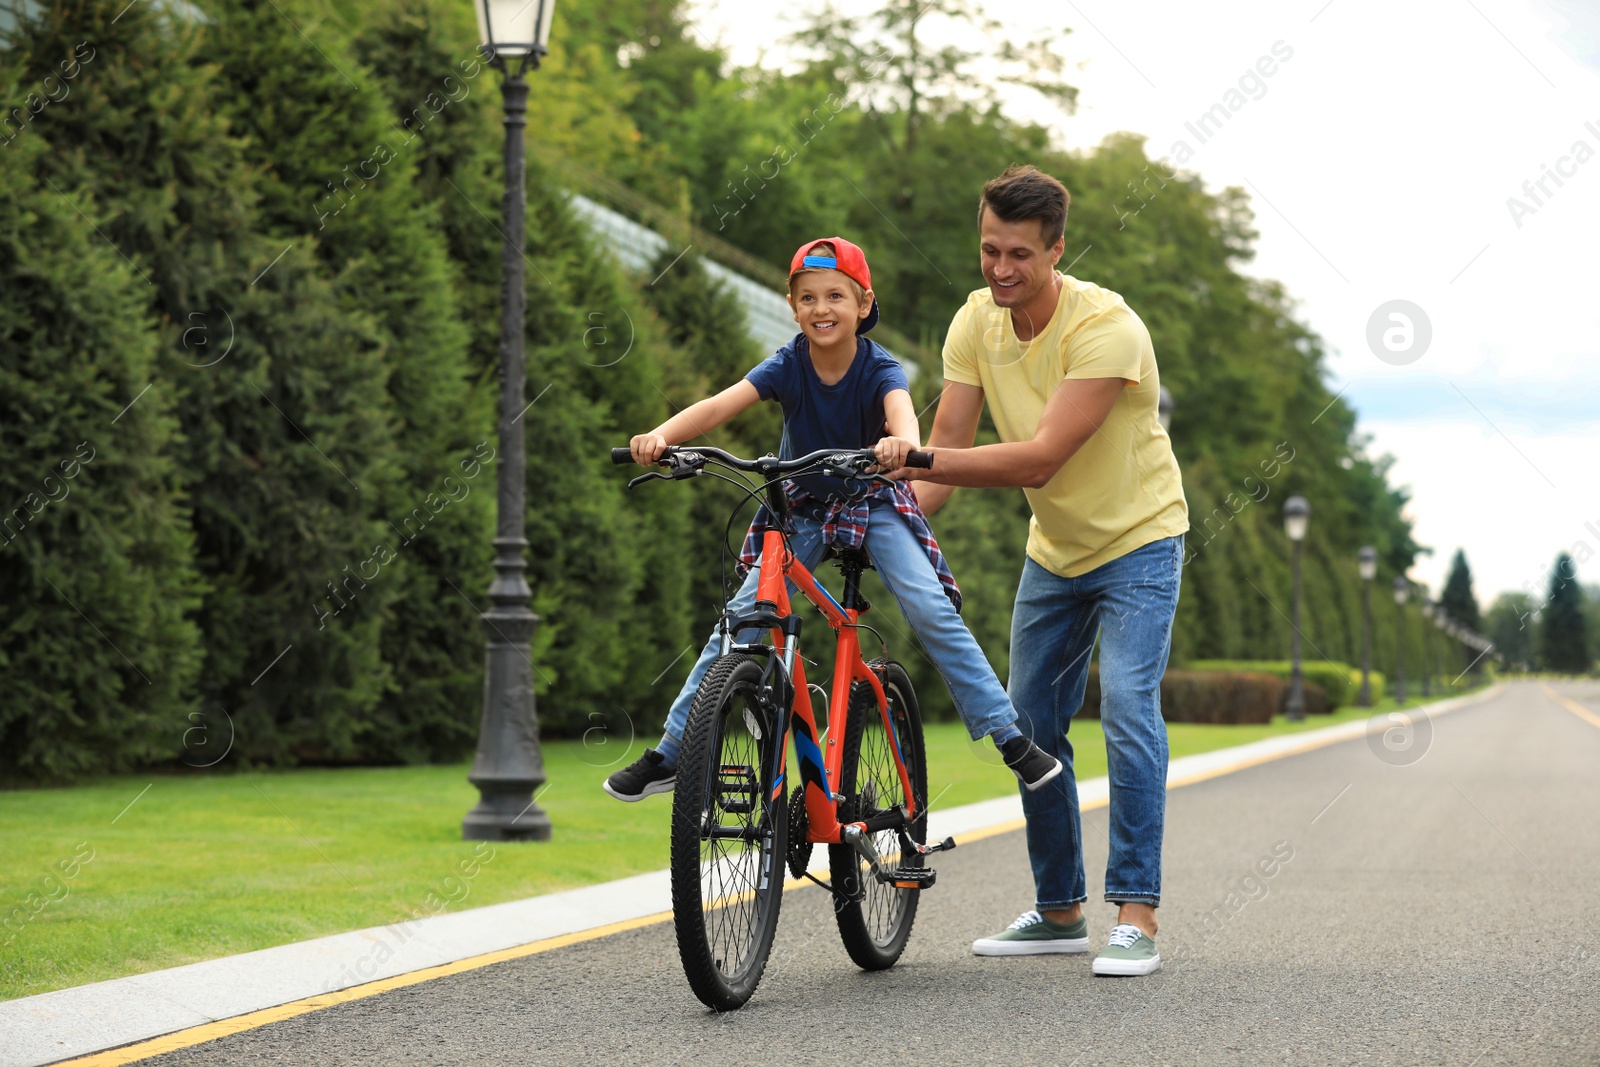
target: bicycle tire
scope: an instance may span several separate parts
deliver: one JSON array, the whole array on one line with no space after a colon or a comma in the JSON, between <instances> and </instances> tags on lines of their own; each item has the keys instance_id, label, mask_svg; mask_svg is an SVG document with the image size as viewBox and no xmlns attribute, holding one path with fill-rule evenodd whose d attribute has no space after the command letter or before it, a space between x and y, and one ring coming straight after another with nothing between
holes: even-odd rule
<instances>
[{"instance_id":1,"label":"bicycle tire","mask_svg":"<svg viewBox=\"0 0 1600 1067\"><path fill-rule=\"evenodd\" d=\"M847 954L859 967L870 971L891 968L903 953L916 917L921 890L900 888L878 882L855 850L845 845L830 845L830 864L836 895L836 919ZM849 722L844 741L840 823L856 821L903 803L904 792L871 685L859 681L852 686ZM919 813L905 833L918 843L926 842L927 771L920 711L909 677L900 663L876 660L871 666L881 671L890 712ZM903 851L899 830L885 830L875 835L875 844L886 867L921 868L926 860L921 854Z\"/></svg>"},{"instance_id":2,"label":"bicycle tire","mask_svg":"<svg viewBox=\"0 0 1600 1067\"><path fill-rule=\"evenodd\" d=\"M696 692L687 721L674 793L671 840L671 880L675 931L684 972L695 995L714 1011L734 1010L747 1002L760 982L772 945L781 904L788 831L785 790L770 779L775 745L783 745L773 713L757 696L765 665L753 655L731 654L714 661ZM712 837L714 828L743 833L743 839Z\"/></svg>"}]
</instances>

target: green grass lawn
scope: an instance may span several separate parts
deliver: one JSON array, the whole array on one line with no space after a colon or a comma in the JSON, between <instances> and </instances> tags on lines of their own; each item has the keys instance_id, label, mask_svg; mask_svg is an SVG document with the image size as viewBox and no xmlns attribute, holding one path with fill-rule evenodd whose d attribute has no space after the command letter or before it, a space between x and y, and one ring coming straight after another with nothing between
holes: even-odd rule
<instances>
[{"instance_id":1,"label":"green grass lawn","mask_svg":"<svg viewBox=\"0 0 1600 1067\"><path fill-rule=\"evenodd\" d=\"M0 999L8 999L430 914L528 897L666 867L670 797L623 806L598 788L609 769L599 752L575 742L551 742L543 748L549 782L539 798L556 828L552 842L478 847L459 840L460 817L477 801L465 765L226 774L208 772L104 778L69 788L0 793L0 906L12 922L0 931ZM929 771L936 807L946 808L1010 793L1016 787L991 745L970 743L958 723L928 727ZM1294 725L1232 726L1169 725L1171 754L1177 757L1374 714L1360 708ZM1082 719L1072 727L1080 779L1105 774L1104 740L1097 721Z\"/></svg>"}]
</instances>

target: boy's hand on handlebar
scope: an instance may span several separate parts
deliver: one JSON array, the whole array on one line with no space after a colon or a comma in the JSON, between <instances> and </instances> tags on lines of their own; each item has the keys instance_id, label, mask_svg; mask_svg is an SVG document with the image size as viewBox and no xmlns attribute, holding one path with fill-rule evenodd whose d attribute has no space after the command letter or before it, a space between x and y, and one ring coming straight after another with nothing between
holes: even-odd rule
<instances>
[{"instance_id":1,"label":"boy's hand on handlebar","mask_svg":"<svg viewBox=\"0 0 1600 1067\"><path fill-rule=\"evenodd\" d=\"M918 449L919 445L915 442L902 438L889 436L883 438L873 447L879 470L883 472L897 471L905 466L906 456L912 451Z\"/></svg>"},{"instance_id":2,"label":"boy's hand on handlebar","mask_svg":"<svg viewBox=\"0 0 1600 1067\"><path fill-rule=\"evenodd\" d=\"M657 433L652 432L634 436L630 441L630 451L635 461L641 465L652 466L657 463L668 445L663 436Z\"/></svg>"}]
</instances>

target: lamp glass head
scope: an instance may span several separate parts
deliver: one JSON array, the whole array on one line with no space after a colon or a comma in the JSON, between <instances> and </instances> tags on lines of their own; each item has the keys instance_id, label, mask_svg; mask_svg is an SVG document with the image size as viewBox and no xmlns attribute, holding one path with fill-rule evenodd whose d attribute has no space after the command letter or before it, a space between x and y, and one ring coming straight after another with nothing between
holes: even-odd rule
<instances>
[{"instance_id":1,"label":"lamp glass head","mask_svg":"<svg viewBox=\"0 0 1600 1067\"><path fill-rule=\"evenodd\" d=\"M1283 513L1286 535L1291 541L1300 542L1306 535L1310 512L1310 506L1303 496L1291 496L1284 504Z\"/></svg>"},{"instance_id":2,"label":"lamp glass head","mask_svg":"<svg viewBox=\"0 0 1600 1067\"><path fill-rule=\"evenodd\" d=\"M481 42L490 56L521 56L546 53L555 0L474 0Z\"/></svg>"},{"instance_id":3,"label":"lamp glass head","mask_svg":"<svg viewBox=\"0 0 1600 1067\"><path fill-rule=\"evenodd\" d=\"M1407 602L1409 594L1409 582L1402 576L1397 576L1394 581L1394 599L1397 605L1403 605Z\"/></svg>"},{"instance_id":4,"label":"lamp glass head","mask_svg":"<svg viewBox=\"0 0 1600 1067\"><path fill-rule=\"evenodd\" d=\"M1358 562L1360 577L1366 581L1371 581L1376 577L1377 563L1377 556L1376 549L1372 546L1365 546L1360 549L1358 556Z\"/></svg>"}]
</instances>

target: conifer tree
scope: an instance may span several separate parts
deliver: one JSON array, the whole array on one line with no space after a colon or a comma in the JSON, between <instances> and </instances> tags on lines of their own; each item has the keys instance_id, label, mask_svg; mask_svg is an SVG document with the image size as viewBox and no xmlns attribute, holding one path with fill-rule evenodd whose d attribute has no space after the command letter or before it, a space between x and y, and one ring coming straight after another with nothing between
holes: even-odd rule
<instances>
[{"instance_id":1,"label":"conifer tree","mask_svg":"<svg viewBox=\"0 0 1600 1067\"><path fill-rule=\"evenodd\" d=\"M1563 551L1557 557L1550 576L1547 600L1540 610L1540 649L1541 665L1544 669L1567 673L1586 673L1593 666L1594 654L1583 605L1582 591L1575 577L1576 568L1572 557Z\"/></svg>"},{"instance_id":2,"label":"conifer tree","mask_svg":"<svg viewBox=\"0 0 1600 1067\"><path fill-rule=\"evenodd\" d=\"M183 473L172 458L174 391L155 379L159 361L142 267L125 259L87 220L101 209L87 184L56 174L53 185L40 178L49 143L31 128L0 152L0 510L0 781L52 780L166 759L180 751L202 649L189 618L202 588L192 565L192 541L181 499ZM11 61L0 66L0 98L12 100L42 69Z\"/></svg>"},{"instance_id":3,"label":"conifer tree","mask_svg":"<svg viewBox=\"0 0 1600 1067\"><path fill-rule=\"evenodd\" d=\"M388 674L379 652L383 602L393 589L364 581L393 534L377 517L376 503L397 480L384 334L376 315L343 301L309 241L274 231L257 203L262 166L248 159L244 142L215 104L227 94L213 57L232 30L226 18L188 23L176 9L87 0L50 7L18 47L32 56L59 56L84 39L93 42L97 57L78 79L70 101L27 132L50 144L37 163L42 177L96 189L93 223L120 252L140 264L162 359L151 369L154 390L170 391L182 432L172 455L184 473L198 565L208 587L196 617L206 654L197 693L235 722L234 754L243 760L356 759L363 718L384 692Z\"/></svg>"},{"instance_id":4,"label":"conifer tree","mask_svg":"<svg viewBox=\"0 0 1600 1067\"><path fill-rule=\"evenodd\" d=\"M1440 606L1450 618L1475 631L1481 629L1482 621L1478 604L1472 587L1473 581L1464 550L1458 548L1453 557L1449 573L1439 599Z\"/></svg>"},{"instance_id":5,"label":"conifer tree","mask_svg":"<svg viewBox=\"0 0 1600 1067\"><path fill-rule=\"evenodd\" d=\"M386 82L369 73L355 47L325 22L318 49L310 49L283 15L302 23L310 13L291 3L230 0L218 3L219 107L245 142L245 157L259 170L263 224L311 249L334 284L341 306L372 319L381 347L376 357L387 372L385 395L366 398L375 408L392 412L396 477L374 496L372 517L382 523L395 560L379 569L356 615L382 617L381 647L390 684L360 732L364 759L456 758L472 750L481 700L483 638L474 603L489 582L496 454L489 391L474 393L464 324L437 202L417 181L419 160L449 118L479 104L471 92L488 81L470 48L437 63L420 62L405 51L379 59L399 61Z\"/></svg>"}]
</instances>

